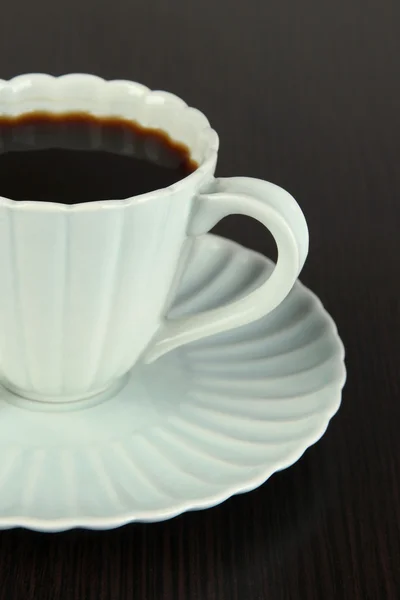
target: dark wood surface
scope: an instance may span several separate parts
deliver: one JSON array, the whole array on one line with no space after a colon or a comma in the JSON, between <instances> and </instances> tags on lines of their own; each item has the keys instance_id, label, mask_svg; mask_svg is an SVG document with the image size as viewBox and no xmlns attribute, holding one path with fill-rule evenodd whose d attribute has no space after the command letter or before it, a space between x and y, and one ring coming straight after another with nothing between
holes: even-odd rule
<instances>
[{"instance_id":1,"label":"dark wood surface","mask_svg":"<svg viewBox=\"0 0 400 600\"><path fill-rule=\"evenodd\" d=\"M0 599L83 600L398 600L400 596L400 409L399 379L400 363L399 273L400 243L400 45L399 40L400 4L399 0L201 0L123 0L119 2L91 0L59 2L40 0L31 3L14 1L2 4L0 27L0 77L7 78L22 72L41 71L57 74L73 71L93 72L108 78L129 78L176 93L205 112L221 136L219 175L247 175L266 178L288 189L300 201L310 225L311 251L301 279L319 295L337 322L347 349L348 379L341 408L322 440L291 468L274 476L257 491L233 498L215 509L183 515L166 523L130 525L111 532L75 531L53 535L17 530L0 533ZM274 249L260 227L250 220L232 217L219 225L217 231L267 255Z\"/></svg>"}]
</instances>

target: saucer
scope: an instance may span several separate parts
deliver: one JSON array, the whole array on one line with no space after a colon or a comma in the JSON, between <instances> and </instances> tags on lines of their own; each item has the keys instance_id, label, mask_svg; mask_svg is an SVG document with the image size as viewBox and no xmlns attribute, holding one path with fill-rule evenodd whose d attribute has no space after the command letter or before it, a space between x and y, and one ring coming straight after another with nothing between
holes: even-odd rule
<instances>
[{"instance_id":1,"label":"saucer","mask_svg":"<svg viewBox=\"0 0 400 600\"><path fill-rule=\"evenodd\" d=\"M235 494L252 490L262 484L274 473L293 464L323 433L340 404L345 377L344 350L333 321L315 295L297 282L291 293L277 309L256 323L187 345L164 356L151 365L137 365L129 374L125 386L112 397L100 404L72 412L34 412L13 404L11 393L0 387L0 528L23 527L44 531L57 531L77 527L107 529L135 521L158 521L170 518L188 510L211 507ZM223 238L207 235L195 239L190 248L190 258L169 316L175 318L229 303L260 285L272 272L273 264L262 256Z\"/></svg>"}]
</instances>

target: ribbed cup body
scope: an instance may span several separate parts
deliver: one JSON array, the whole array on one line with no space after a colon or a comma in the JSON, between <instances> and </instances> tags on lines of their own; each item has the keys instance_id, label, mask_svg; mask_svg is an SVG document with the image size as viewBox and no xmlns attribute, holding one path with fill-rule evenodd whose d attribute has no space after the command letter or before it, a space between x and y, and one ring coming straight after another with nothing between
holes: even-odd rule
<instances>
[{"instance_id":1,"label":"ribbed cup body","mask_svg":"<svg viewBox=\"0 0 400 600\"><path fill-rule=\"evenodd\" d=\"M103 388L126 372L136 361L160 325L167 296L178 264L191 205L190 197L176 198L177 194L171 193L144 203L125 207L116 204L98 211L74 212L59 207L55 210L30 210L17 204L0 208L0 279L2 287L0 298L0 364L5 380L25 393L54 396L82 396Z\"/></svg>"}]
</instances>

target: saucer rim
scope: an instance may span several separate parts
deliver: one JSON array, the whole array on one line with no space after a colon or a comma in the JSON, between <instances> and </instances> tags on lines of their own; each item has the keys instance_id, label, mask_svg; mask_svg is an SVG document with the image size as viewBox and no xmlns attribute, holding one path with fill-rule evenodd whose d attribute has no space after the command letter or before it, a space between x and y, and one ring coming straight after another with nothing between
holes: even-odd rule
<instances>
[{"instance_id":1,"label":"saucer rim","mask_svg":"<svg viewBox=\"0 0 400 600\"><path fill-rule=\"evenodd\" d=\"M224 502L233 496L252 491L264 484L273 474L288 468L297 462L309 448L319 441L326 431L330 421L337 412L341 404L342 396L342 390L345 384L347 375L345 364L345 350L335 322L317 295L297 279L295 286L307 294L313 301L313 310L323 314L330 335L334 338L337 345L337 354L335 359L341 367L336 381L319 389L331 389L332 397L336 396L329 410L320 412L321 426L299 442L299 447L283 460L277 460L274 464L255 476L246 481L237 482L227 487L222 491L203 499L179 501L164 509L155 509L131 513L127 512L111 517L83 517L59 518L46 520L39 518L22 516L4 517L0 516L0 529L25 528L33 531L54 533L81 528L93 530L105 530L118 528L128 524L141 522L146 523L159 522L167 520L189 511L209 509ZM259 260L272 264L272 261L260 253L231 240L214 234L206 234L200 237L213 238L214 242L230 246L233 252L239 252L243 250Z\"/></svg>"}]
</instances>

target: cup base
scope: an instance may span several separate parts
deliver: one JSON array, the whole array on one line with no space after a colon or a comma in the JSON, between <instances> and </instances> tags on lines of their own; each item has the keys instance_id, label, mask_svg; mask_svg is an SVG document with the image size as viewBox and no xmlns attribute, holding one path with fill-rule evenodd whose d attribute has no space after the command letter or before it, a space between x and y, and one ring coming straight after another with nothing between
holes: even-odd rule
<instances>
[{"instance_id":1,"label":"cup base","mask_svg":"<svg viewBox=\"0 0 400 600\"><path fill-rule=\"evenodd\" d=\"M32 411L49 412L61 412L83 410L95 406L104 402L115 396L126 384L128 380L129 374L125 374L110 386L102 390L79 397L63 397L62 399L51 396L45 396L38 394L27 393L16 388L9 384L0 384L10 392L6 400L11 404L20 408Z\"/></svg>"}]
</instances>

